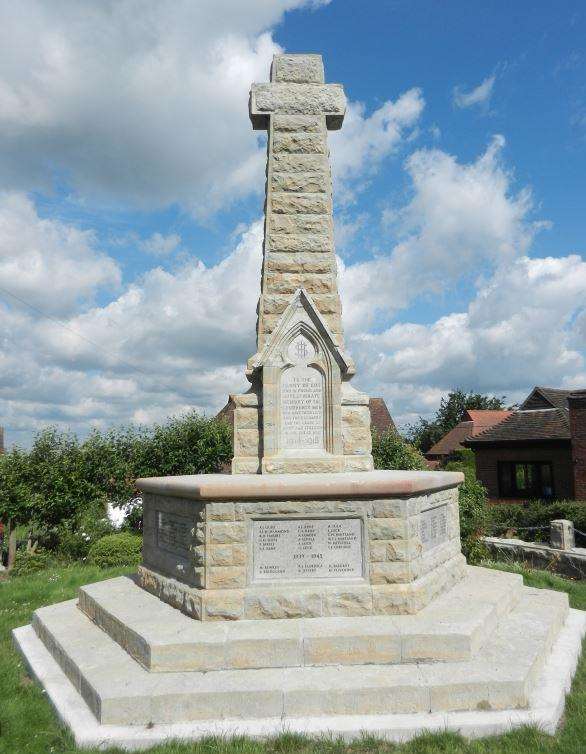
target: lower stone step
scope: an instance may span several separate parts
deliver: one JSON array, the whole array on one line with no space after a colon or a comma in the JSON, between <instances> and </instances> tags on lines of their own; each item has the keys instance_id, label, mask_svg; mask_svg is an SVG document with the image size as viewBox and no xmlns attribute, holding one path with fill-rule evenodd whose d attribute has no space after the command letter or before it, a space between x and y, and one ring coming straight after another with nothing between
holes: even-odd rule
<instances>
[{"instance_id":1,"label":"lower stone step","mask_svg":"<svg viewBox=\"0 0 586 754\"><path fill-rule=\"evenodd\" d=\"M70 601L38 610L34 617L34 630L100 722L109 725L153 725L210 720L272 718L308 718L321 716L430 713L457 710L491 710L523 708L527 706L530 692L568 611L567 596L559 593L523 588L519 602L498 624L478 657L462 662L316 667L300 667L192 672L150 673L142 667L107 634L94 624Z\"/></svg>"},{"instance_id":2,"label":"lower stone step","mask_svg":"<svg viewBox=\"0 0 586 754\"><path fill-rule=\"evenodd\" d=\"M79 591L79 606L89 618L146 668L154 672L338 665L411 663L421 661L454 661L470 659L477 653L496 626L499 619L516 604L522 589L522 576L468 566L465 579L416 615L268 620L225 622L201 622L188 617L139 587L130 578L122 577L84 586Z\"/></svg>"}]
</instances>

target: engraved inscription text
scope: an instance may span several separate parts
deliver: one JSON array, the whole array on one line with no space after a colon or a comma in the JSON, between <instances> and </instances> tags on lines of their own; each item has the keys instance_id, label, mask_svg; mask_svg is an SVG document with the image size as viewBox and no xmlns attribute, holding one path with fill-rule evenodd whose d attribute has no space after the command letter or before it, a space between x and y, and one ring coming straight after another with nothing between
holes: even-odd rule
<instances>
[{"instance_id":1,"label":"engraved inscription text","mask_svg":"<svg viewBox=\"0 0 586 754\"><path fill-rule=\"evenodd\" d=\"M447 541L447 507L444 505L439 507L422 512L420 518L420 535L423 551L426 551L438 545Z\"/></svg>"},{"instance_id":2,"label":"engraved inscription text","mask_svg":"<svg viewBox=\"0 0 586 754\"><path fill-rule=\"evenodd\" d=\"M340 519L277 519L253 521L253 577L254 581L267 580L283 580L323 578L354 578L363 576L362 539L362 521L358 518Z\"/></svg>"},{"instance_id":3,"label":"engraved inscription text","mask_svg":"<svg viewBox=\"0 0 586 754\"><path fill-rule=\"evenodd\" d=\"M193 523L189 517L158 510L156 513L157 519L157 546L166 551L186 557L189 553L190 532L193 527Z\"/></svg>"},{"instance_id":4,"label":"engraved inscription text","mask_svg":"<svg viewBox=\"0 0 586 754\"><path fill-rule=\"evenodd\" d=\"M323 412L323 397L322 376L319 371L312 367L302 366L296 366L286 370L282 375L281 384L281 447L285 450L312 449L323 449L324 445Z\"/></svg>"}]
</instances>

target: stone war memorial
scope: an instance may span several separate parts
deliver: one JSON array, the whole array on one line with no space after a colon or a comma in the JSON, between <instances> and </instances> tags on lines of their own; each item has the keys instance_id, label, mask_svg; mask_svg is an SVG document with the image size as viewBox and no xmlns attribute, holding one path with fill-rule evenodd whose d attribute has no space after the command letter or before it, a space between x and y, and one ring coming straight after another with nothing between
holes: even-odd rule
<instances>
[{"instance_id":1,"label":"stone war memorial","mask_svg":"<svg viewBox=\"0 0 586 754\"><path fill-rule=\"evenodd\" d=\"M373 471L368 397L350 384L356 368L345 348L333 242L331 181L326 132L343 127L346 100L341 84L326 84L321 55L275 55L269 83L253 84L249 99L252 128L268 130L265 235L257 330L257 351L247 362L248 393L232 396L235 405L233 474L138 479L144 502L143 562L134 578L120 577L82 587L76 599L36 610L32 624L15 630L14 639L33 676L43 685L60 718L73 732L78 745L140 749L168 739L196 739L210 734L268 736L284 731L358 738L365 733L400 742L427 731L455 730L473 738L532 723L553 734L560 720L586 628L586 613L569 609L566 593L524 587L521 576L467 565L460 548L458 488L464 477L459 472Z\"/></svg>"}]
</instances>

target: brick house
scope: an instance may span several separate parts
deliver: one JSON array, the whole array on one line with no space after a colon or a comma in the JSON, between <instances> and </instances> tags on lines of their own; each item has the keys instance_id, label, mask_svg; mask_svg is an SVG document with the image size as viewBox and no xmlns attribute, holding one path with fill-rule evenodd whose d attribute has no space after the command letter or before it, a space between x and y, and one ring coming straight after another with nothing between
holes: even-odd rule
<instances>
[{"instance_id":1,"label":"brick house","mask_svg":"<svg viewBox=\"0 0 586 754\"><path fill-rule=\"evenodd\" d=\"M512 411L502 410L466 410L463 420L447 433L424 454L430 468L437 468L447 461L458 450L463 449L463 444L466 439L477 435L508 417Z\"/></svg>"},{"instance_id":2,"label":"brick house","mask_svg":"<svg viewBox=\"0 0 586 754\"><path fill-rule=\"evenodd\" d=\"M586 500L586 390L574 391L540 387L535 387L519 409L499 423L474 436L468 437L462 444L474 450L477 477L487 489L489 498L493 500L564 499Z\"/></svg>"}]
</instances>

